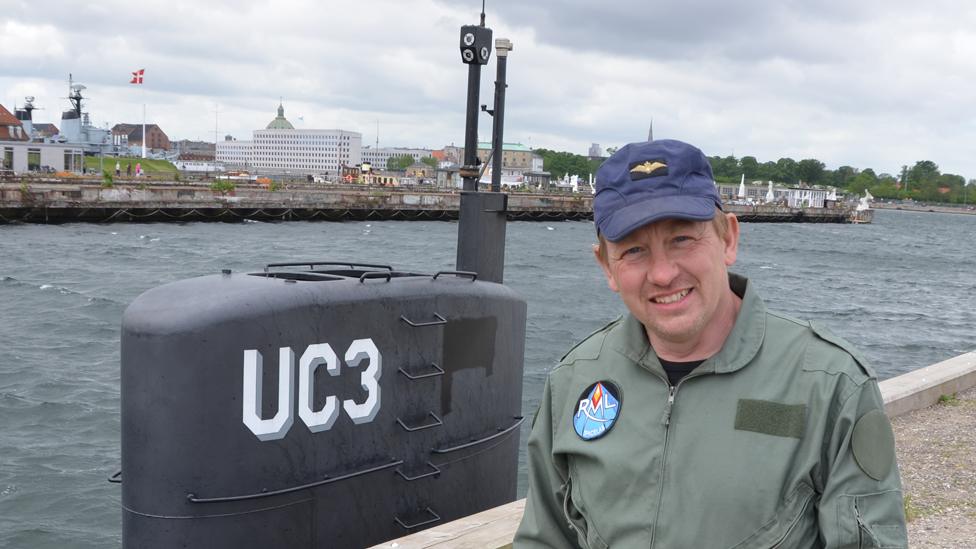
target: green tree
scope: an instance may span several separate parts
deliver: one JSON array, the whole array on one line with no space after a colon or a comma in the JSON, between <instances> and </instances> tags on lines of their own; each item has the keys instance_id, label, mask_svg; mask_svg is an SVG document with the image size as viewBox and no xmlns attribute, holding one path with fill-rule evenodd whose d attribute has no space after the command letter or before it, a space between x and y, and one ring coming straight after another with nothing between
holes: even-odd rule
<instances>
[{"instance_id":1,"label":"green tree","mask_svg":"<svg viewBox=\"0 0 976 549\"><path fill-rule=\"evenodd\" d=\"M414 163L414 158L409 155L399 155L391 157L387 160L387 164L386 169L390 171L402 171Z\"/></svg>"},{"instance_id":2,"label":"green tree","mask_svg":"<svg viewBox=\"0 0 976 549\"><path fill-rule=\"evenodd\" d=\"M913 167L907 170L906 179L910 186L919 186L933 182L940 174L938 166L933 162L926 159L921 161L917 161Z\"/></svg>"},{"instance_id":3,"label":"green tree","mask_svg":"<svg viewBox=\"0 0 976 549\"><path fill-rule=\"evenodd\" d=\"M845 165L838 168L834 171L833 184L835 186L843 188L848 188L850 181L858 174L858 170L850 166Z\"/></svg>"},{"instance_id":4,"label":"green tree","mask_svg":"<svg viewBox=\"0 0 976 549\"><path fill-rule=\"evenodd\" d=\"M611 146L606 148L606 153L608 156L612 155L617 152L619 148L615 146Z\"/></svg>"},{"instance_id":5,"label":"green tree","mask_svg":"<svg viewBox=\"0 0 976 549\"><path fill-rule=\"evenodd\" d=\"M878 179L873 170L869 169L866 169L853 177L846 188L850 193L854 194L863 195L864 190L870 190L878 186ZM875 192L871 191L873 195Z\"/></svg>"},{"instance_id":6,"label":"green tree","mask_svg":"<svg viewBox=\"0 0 976 549\"><path fill-rule=\"evenodd\" d=\"M595 172L600 163L598 161L590 162L587 157L567 152L561 152L544 149L537 149L533 152L543 157L544 169L550 173L556 179L562 178L565 174L576 175L583 177L587 177Z\"/></svg>"},{"instance_id":7,"label":"green tree","mask_svg":"<svg viewBox=\"0 0 976 549\"><path fill-rule=\"evenodd\" d=\"M798 166L796 161L791 158L780 158L776 163L776 180L790 184L794 184L798 181L797 170Z\"/></svg>"},{"instance_id":8,"label":"green tree","mask_svg":"<svg viewBox=\"0 0 976 549\"><path fill-rule=\"evenodd\" d=\"M422 159L421 157L421 162L433 168L437 168L438 166L438 161L436 158L432 157L423 157Z\"/></svg>"},{"instance_id":9,"label":"green tree","mask_svg":"<svg viewBox=\"0 0 976 549\"><path fill-rule=\"evenodd\" d=\"M739 162L739 167L741 171L745 176L747 180L754 180L760 177L760 166L756 158L752 156L743 156Z\"/></svg>"},{"instance_id":10,"label":"green tree","mask_svg":"<svg viewBox=\"0 0 976 549\"><path fill-rule=\"evenodd\" d=\"M823 178L825 166L823 162L812 158L800 160L797 164L796 173L799 179L809 184L819 184Z\"/></svg>"},{"instance_id":11,"label":"green tree","mask_svg":"<svg viewBox=\"0 0 976 549\"><path fill-rule=\"evenodd\" d=\"M722 179L729 180L739 176L741 172L736 158L732 156L722 157L714 156L708 158L714 175L716 179Z\"/></svg>"}]
</instances>

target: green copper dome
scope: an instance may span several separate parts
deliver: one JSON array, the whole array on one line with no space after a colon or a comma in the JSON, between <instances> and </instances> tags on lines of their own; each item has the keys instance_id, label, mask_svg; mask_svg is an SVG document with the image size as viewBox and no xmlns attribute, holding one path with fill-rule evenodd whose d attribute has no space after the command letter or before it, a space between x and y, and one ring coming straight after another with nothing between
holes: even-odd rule
<instances>
[{"instance_id":1,"label":"green copper dome","mask_svg":"<svg viewBox=\"0 0 976 549\"><path fill-rule=\"evenodd\" d=\"M266 127L266 129L294 129L293 125L284 117L284 108L280 102L277 111L277 117L270 122Z\"/></svg>"}]
</instances>

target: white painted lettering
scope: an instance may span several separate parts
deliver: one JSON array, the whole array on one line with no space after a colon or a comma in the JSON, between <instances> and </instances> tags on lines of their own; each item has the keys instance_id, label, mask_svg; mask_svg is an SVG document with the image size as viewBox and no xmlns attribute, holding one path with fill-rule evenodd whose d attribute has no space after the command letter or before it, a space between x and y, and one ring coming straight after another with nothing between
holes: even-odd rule
<instances>
[{"instance_id":1,"label":"white painted lettering","mask_svg":"<svg viewBox=\"0 0 976 549\"><path fill-rule=\"evenodd\" d=\"M261 413L263 390L263 356L256 350L245 350L244 355L243 396L243 423L262 441L282 439L293 424L292 405L294 394L294 354L288 346L279 349L278 388L278 410L272 419L261 419Z\"/></svg>"},{"instance_id":2,"label":"white painted lettering","mask_svg":"<svg viewBox=\"0 0 976 549\"><path fill-rule=\"evenodd\" d=\"M361 387L367 391L367 399L361 404L349 399L343 401L343 408L355 424L369 423L374 419L380 408L381 400L379 381L382 371L381 357L377 348L371 339L360 339L352 342L345 356L346 363L351 368L359 367L363 361L368 360L370 365L361 373Z\"/></svg>"},{"instance_id":3,"label":"white painted lettering","mask_svg":"<svg viewBox=\"0 0 976 549\"><path fill-rule=\"evenodd\" d=\"M244 350L242 410L243 422L260 441L278 440L284 438L294 421L295 381L295 357L291 347L281 347L279 351L278 380L278 408L274 418L262 419L261 414L263 391L263 356L255 349ZM298 416L314 434L331 429L337 421L340 411L338 398L334 395L328 395L321 410L314 410L314 382L316 369L324 364L328 373L334 377L340 375L341 362L329 343L317 343L307 347L299 362L298 396L297 400ZM373 421L381 408L381 395L379 382L382 374L382 357L372 338L353 340L343 357L349 368L361 368L366 361L369 365L360 373L360 385L367 393L365 400L360 404L351 399L342 401L342 408L355 424L365 424Z\"/></svg>"},{"instance_id":4,"label":"white painted lettering","mask_svg":"<svg viewBox=\"0 0 976 549\"><path fill-rule=\"evenodd\" d=\"M299 416L309 429L314 433L327 430L332 427L339 415L338 399L334 395L329 395L323 408L318 411L313 411L314 393L314 374L319 365L325 364L328 372L332 376L339 376L340 370L337 356L329 344L321 343L309 346L301 357L299 367Z\"/></svg>"}]
</instances>

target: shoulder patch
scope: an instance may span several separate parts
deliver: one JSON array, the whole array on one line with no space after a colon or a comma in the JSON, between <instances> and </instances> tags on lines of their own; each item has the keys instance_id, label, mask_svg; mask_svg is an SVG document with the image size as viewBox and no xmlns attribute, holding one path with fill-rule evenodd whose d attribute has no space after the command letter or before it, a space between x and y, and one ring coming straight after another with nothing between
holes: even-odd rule
<instances>
[{"instance_id":1,"label":"shoulder patch","mask_svg":"<svg viewBox=\"0 0 976 549\"><path fill-rule=\"evenodd\" d=\"M852 434L851 447L856 463L871 478L879 481L887 477L891 470L894 460L894 438L890 423L882 410L874 409L863 415L855 424Z\"/></svg>"},{"instance_id":2,"label":"shoulder patch","mask_svg":"<svg viewBox=\"0 0 976 549\"><path fill-rule=\"evenodd\" d=\"M597 439L605 435L611 430L619 416L623 401L621 393L617 385L607 379L595 383L586 388L580 395L572 420L576 434L583 440L589 441Z\"/></svg>"},{"instance_id":3,"label":"shoulder patch","mask_svg":"<svg viewBox=\"0 0 976 549\"><path fill-rule=\"evenodd\" d=\"M810 329L821 339L841 349L853 358L858 365L869 378L876 379L876 374L862 354L849 342L834 333L824 325L816 322L809 322Z\"/></svg>"}]
</instances>

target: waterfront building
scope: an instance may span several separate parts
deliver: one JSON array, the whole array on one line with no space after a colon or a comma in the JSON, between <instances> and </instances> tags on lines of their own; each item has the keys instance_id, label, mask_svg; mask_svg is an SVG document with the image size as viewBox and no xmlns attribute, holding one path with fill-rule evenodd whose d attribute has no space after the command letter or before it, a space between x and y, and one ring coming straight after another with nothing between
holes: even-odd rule
<instances>
[{"instance_id":1,"label":"waterfront building","mask_svg":"<svg viewBox=\"0 0 976 549\"><path fill-rule=\"evenodd\" d=\"M279 104L277 115L264 129L254 130L250 141L237 141L230 137L216 144L216 161L229 166L266 173L285 174L320 174L332 179L338 179L344 166L359 166L362 161L362 137L360 133L337 129L297 129L285 118L283 105Z\"/></svg>"},{"instance_id":2,"label":"waterfront building","mask_svg":"<svg viewBox=\"0 0 976 549\"><path fill-rule=\"evenodd\" d=\"M415 164L421 162L423 158L434 157L433 151L428 149L395 147L389 148L373 148L366 146L362 148L361 159L375 168L382 169L387 169L389 158L404 156L411 156Z\"/></svg>"},{"instance_id":3,"label":"waterfront building","mask_svg":"<svg viewBox=\"0 0 976 549\"><path fill-rule=\"evenodd\" d=\"M11 170L16 173L47 170L54 171L82 171L83 151L82 147L50 143L32 142L29 129L24 127L24 121L15 116L2 105L0 105L0 170ZM16 109L18 114L22 114L22 109Z\"/></svg>"},{"instance_id":4,"label":"waterfront building","mask_svg":"<svg viewBox=\"0 0 976 549\"><path fill-rule=\"evenodd\" d=\"M33 123L33 138L41 140L47 140L59 134L60 132L59 128L54 123Z\"/></svg>"},{"instance_id":5,"label":"waterfront building","mask_svg":"<svg viewBox=\"0 0 976 549\"><path fill-rule=\"evenodd\" d=\"M0 140L9 141L30 141L30 129L25 129L22 122L4 107L0 104Z\"/></svg>"},{"instance_id":6,"label":"waterfront building","mask_svg":"<svg viewBox=\"0 0 976 549\"><path fill-rule=\"evenodd\" d=\"M589 160L606 160L607 156L601 147L598 143L592 143L588 150L588 156L587 154Z\"/></svg>"},{"instance_id":7,"label":"waterfront building","mask_svg":"<svg viewBox=\"0 0 976 549\"><path fill-rule=\"evenodd\" d=\"M253 141L247 140L237 140L230 135L226 135L224 141L216 143L215 154L216 162L222 164L227 167L248 170L252 167Z\"/></svg>"},{"instance_id":8,"label":"waterfront building","mask_svg":"<svg viewBox=\"0 0 976 549\"><path fill-rule=\"evenodd\" d=\"M195 161L213 161L215 158L215 144L204 141L193 141L184 139L179 141L171 142L171 148L176 154L176 158L180 160Z\"/></svg>"},{"instance_id":9,"label":"waterfront building","mask_svg":"<svg viewBox=\"0 0 976 549\"><path fill-rule=\"evenodd\" d=\"M143 124L118 123L111 129L113 144L122 147L142 148L143 144ZM164 131L157 124L146 124L146 148L149 150L162 150L166 151L170 150L171 146L170 140Z\"/></svg>"},{"instance_id":10,"label":"waterfront building","mask_svg":"<svg viewBox=\"0 0 976 549\"><path fill-rule=\"evenodd\" d=\"M186 159L180 158L172 162L175 167L179 170L185 172L203 173L205 174L225 171L223 166L212 161L204 160Z\"/></svg>"},{"instance_id":11,"label":"waterfront building","mask_svg":"<svg viewBox=\"0 0 976 549\"><path fill-rule=\"evenodd\" d=\"M19 140L4 140L0 137L0 169L11 170L17 174L30 172L47 171L57 172L66 171L81 173L83 168L83 156L84 148L80 145L34 142Z\"/></svg>"},{"instance_id":12,"label":"waterfront building","mask_svg":"<svg viewBox=\"0 0 976 549\"><path fill-rule=\"evenodd\" d=\"M801 208L805 207L820 208L827 207L831 196L836 196L836 190L804 187L795 187L777 186L773 183L773 202L786 205L792 208ZM756 181L750 184L740 186L736 184L724 183L718 183L719 193L724 201L730 203L742 202L760 204L768 203L766 198L769 188L767 182ZM744 196L740 196L740 190L744 190Z\"/></svg>"},{"instance_id":13,"label":"waterfront building","mask_svg":"<svg viewBox=\"0 0 976 549\"><path fill-rule=\"evenodd\" d=\"M455 189L463 187L463 182L459 174L459 169L456 167L441 167L436 170L435 186L439 188L446 188Z\"/></svg>"},{"instance_id":14,"label":"waterfront building","mask_svg":"<svg viewBox=\"0 0 976 549\"><path fill-rule=\"evenodd\" d=\"M520 143L504 143L502 149L502 177L519 178L526 172L542 172L544 169L542 157L534 152L528 147ZM492 147L490 142L479 142L477 156L482 163L488 162ZM457 148L457 154L459 154L460 162L463 163L464 153L464 148ZM449 148L445 147L445 152Z\"/></svg>"}]
</instances>

